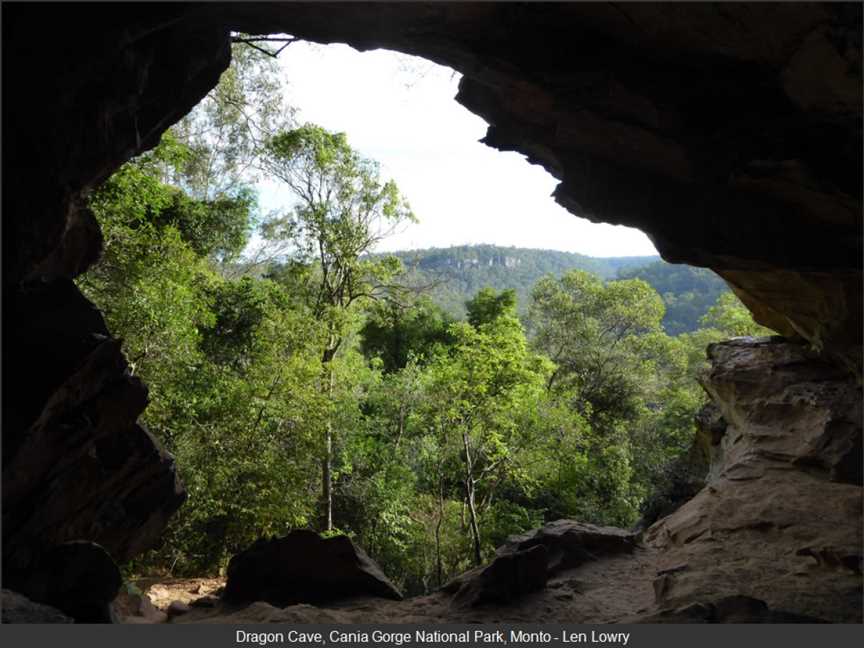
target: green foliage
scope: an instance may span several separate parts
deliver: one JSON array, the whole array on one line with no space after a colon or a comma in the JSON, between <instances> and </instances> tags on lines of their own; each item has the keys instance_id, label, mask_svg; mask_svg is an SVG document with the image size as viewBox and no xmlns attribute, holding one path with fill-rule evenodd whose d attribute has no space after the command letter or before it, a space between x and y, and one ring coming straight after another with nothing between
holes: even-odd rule
<instances>
[{"instance_id":1,"label":"green foliage","mask_svg":"<svg viewBox=\"0 0 864 648\"><path fill-rule=\"evenodd\" d=\"M773 331L754 322L751 313L747 309L733 293L729 292L721 295L715 303L700 320L701 325L706 328L712 328L719 331L726 337L749 336L759 336L774 335Z\"/></svg>"},{"instance_id":2,"label":"green foliage","mask_svg":"<svg viewBox=\"0 0 864 648\"><path fill-rule=\"evenodd\" d=\"M506 290L497 295L495 290L487 287L482 289L470 300L466 301L467 318L470 325L476 328L489 324L508 314L514 315L516 310L516 290Z\"/></svg>"},{"instance_id":3,"label":"green foliage","mask_svg":"<svg viewBox=\"0 0 864 648\"><path fill-rule=\"evenodd\" d=\"M390 373L403 369L412 357L417 358L426 357L433 353L437 345L447 345L454 342L449 330L452 321L451 317L427 298L421 298L407 308L392 301L377 303L371 306L361 330L361 349L368 358L380 357L385 372Z\"/></svg>"},{"instance_id":4,"label":"green foliage","mask_svg":"<svg viewBox=\"0 0 864 648\"><path fill-rule=\"evenodd\" d=\"M178 191L172 192L171 202L153 215L153 223L160 227L172 226L176 228L195 253L200 256L212 256L222 262L229 261L238 257L245 247L249 239L253 224L251 216L256 211L256 196L246 187L239 189L234 197L226 195L212 200L195 200Z\"/></svg>"},{"instance_id":5,"label":"green foliage","mask_svg":"<svg viewBox=\"0 0 864 648\"><path fill-rule=\"evenodd\" d=\"M583 269L606 279L615 278L617 271L653 262L657 257L632 257L594 258L579 254L552 250L539 250L488 245L475 245L391 253L401 260L406 269L405 283L419 287L427 287L427 295L453 317L460 318L465 317L465 302L486 286L498 290L515 289L521 314L527 308L532 287L539 279L548 274L558 277L570 269Z\"/></svg>"},{"instance_id":6,"label":"green foliage","mask_svg":"<svg viewBox=\"0 0 864 648\"><path fill-rule=\"evenodd\" d=\"M697 330L700 324L700 320L710 305L714 303L721 294L728 293L728 288L723 280L710 270L684 265L670 264L660 260L642 267L619 270L618 279L640 278L650 284L662 297L666 310L662 326L670 336Z\"/></svg>"}]
</instances>

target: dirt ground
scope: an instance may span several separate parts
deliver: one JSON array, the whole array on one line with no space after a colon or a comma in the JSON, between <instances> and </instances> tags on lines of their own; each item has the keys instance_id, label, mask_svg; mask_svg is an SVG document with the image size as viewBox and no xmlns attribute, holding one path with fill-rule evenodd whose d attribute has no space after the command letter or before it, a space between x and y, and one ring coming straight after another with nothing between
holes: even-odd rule
<instances>
[{"instance_id":1,"label":"dirt ground","mask_svg":"<svg viewBox=\"0 0 864 648\"><path fill-rule=\"evenodd\" d=\"M160 614L151 614L148 622L139 614L121 614L121 621L129 623L377 623L499 623L506 622L609 623L652 612L654 603L653 580L657 571L657 556L652 550L639 548L632 554L607 557L561 573L551 579L544 590L526 596L511 604L463 608L453 605L451 596L439 593L397 601L368 598L351 599L323 607L308 605L293 605L280 609L262 601L243 606L230 606L217 599L225 580L217 578L164 579L154 578L137 580L134 584L147 595ZM179 613L168 609L175 600L180 602Z\"/></svg>"}]
</instances>

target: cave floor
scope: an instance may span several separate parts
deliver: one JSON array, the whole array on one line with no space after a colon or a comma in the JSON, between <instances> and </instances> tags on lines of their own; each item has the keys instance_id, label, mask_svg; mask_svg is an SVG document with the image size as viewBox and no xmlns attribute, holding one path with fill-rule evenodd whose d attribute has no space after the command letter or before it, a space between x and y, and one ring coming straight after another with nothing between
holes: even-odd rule
<instances>
[{"instance_id":1,"label":"cave floor","mask_svg":"<svg viewBox=\"0 0 864 648\"><path fill-rule=\"evenodd\" d=\"M410 598L400 602L374 598L356 598L320 607L302 604L280 609L262 601L243 606L230 606L219 601L213 593L225 582L219 579L143 579L136 583L159 609L165 611L173 600L191 605L188 612L171 618L168 623L441 623L449 622L464 623L611 623L651 613L654 609L653 581L658 569L658 553L648 548L639 547L633 554L611 556L561 572L549 580L545 589L525 596L511 603L465 608L454 605L449 595L438 593ZM121 614L121 621L140 622Z\"/></svg>"}]
</instances>

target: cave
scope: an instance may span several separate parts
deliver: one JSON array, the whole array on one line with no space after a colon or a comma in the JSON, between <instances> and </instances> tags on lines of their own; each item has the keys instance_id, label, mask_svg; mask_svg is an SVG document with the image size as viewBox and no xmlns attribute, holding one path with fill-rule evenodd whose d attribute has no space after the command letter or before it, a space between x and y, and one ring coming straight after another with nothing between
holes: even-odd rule
<instances>
[{"instance_id":1,"label":"cave","mask_svg":"<svg viewBox=\"0 0 864 648\"><path fill-rule=\"evenodd\" d=\"M830 621L861 622L862 120L862 8L860 3L705 4L603 3L299 3L3 5L4 162L3 301L3 585L37 598L72 542L88 542L88 565L126 561L151 546L186 496L171 458L136 420L147 404L147 386L129 374L119 343L72 281L100 256L101 232L82 198L129 158L156 145L161 134L203 98L229 64L231 32L284 33L315 42L397 50L449 66L463 75L456 100L491 124L483 142L496 149L522 153L557 178L556 201L581 217L642 229L667 261L711 268L723 278L759 321L784 337L760 342L732 342L713 349L709 390L730 426L722 440L726 476L648 531L648 540L667 546L669 564L654 580L657 614L695 605L722 607L716 600L745 595L785 614Z\"/></svg>"}]
</instances>

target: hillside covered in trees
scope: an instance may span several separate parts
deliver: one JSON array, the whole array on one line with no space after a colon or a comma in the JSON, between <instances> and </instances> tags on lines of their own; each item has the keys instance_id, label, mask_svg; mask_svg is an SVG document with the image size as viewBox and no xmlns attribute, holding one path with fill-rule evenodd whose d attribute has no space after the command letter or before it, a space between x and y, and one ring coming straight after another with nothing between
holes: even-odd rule
<instances>
[{"instance_id":1,"label":"hillside covered in trees","mask_svg":"<svg viewBox=\"0 0 864 648\"><path fill-rule=\"evenodd\" d=\"M390 254L399 259L405 267L404 279L408 284L424 288L427 295L453 317L465 316L465 303L480 289L488 287L498 290L516 290L518 311L523 315L527 312L531 291L536 282L548 274L558 277L571 270L584 270L605 280L641 278L660 294L666 308L662 326L670 335L697 330L700 325L700 319L728 288L718 276L709 270L682 265L669 264L655 256L615 257L591 257L569 252L486 245L476 245L445 248L394 252Z\"/></svg>"},{"instance_id":2,"label":"hillside covered in trees","mask_svg":"<svg viewBox=\"0 0 864 648\"><path fill-rule=\"evenodd\" d=\"M123 166L89 198L105 240L102 259L77 282L122 342L131 372L148 383L150 401L142 420L176 459L189 499L171 522L162 546L125 568L130 572L199 575L223 570L229 557L263 536L303 529L350 536L409 594L426 592L485 559L510 535L562 517L627 527L665 506L694 438L694 416L706 399L694 376L704 366L706 344L733 335L764 333L730 292L719 294L695 330L673 336L662 326L668 309L653 282L667 281L665 293L702 295L698 271L672 282L662 264L636 270L634 260L600 260L574 255L483 247L426 253L422 258L373 253L392 228L415 218L398 187L352 147L344 134L294 122L291 111L280 103L271 61L239 46L231 68L201 106L168 132L157 147ZM295 199L282 213L258 214L252 172L283 183ZM450 301L418 289L418 274L436 271L457 278ZM254 231L269 252L252 262L243 255Z\"/></svg>"}]
</instances>

